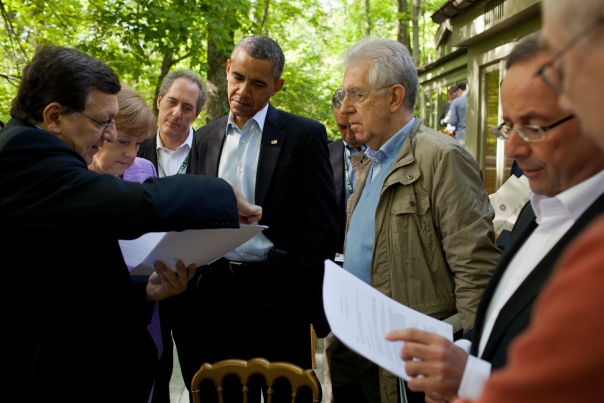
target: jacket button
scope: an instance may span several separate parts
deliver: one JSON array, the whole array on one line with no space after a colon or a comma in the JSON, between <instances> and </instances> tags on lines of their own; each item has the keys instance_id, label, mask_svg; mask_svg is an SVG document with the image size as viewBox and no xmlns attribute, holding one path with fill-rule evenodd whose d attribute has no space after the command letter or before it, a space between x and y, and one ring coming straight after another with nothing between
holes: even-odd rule
<instances>
[{"instance_id":1,"label":"jacket button","mask_svg":"<svg viewBox=\"0 0 604 403\"><path fill-rule=\"evenodd\" d=\"M416 204L415 201L410 201L410 206L415 207Z\"/></svg>"},{"instance_id":2,"label":"jacket button","mask_svg":"<svg viewBox=\"0 0 604 403\"><path fill-rule=\"evenodd\" d=\"M410 173L407 177L409 178L407 179L413 179L413 175L411 174Z\"/></svg>"}]
</instances>

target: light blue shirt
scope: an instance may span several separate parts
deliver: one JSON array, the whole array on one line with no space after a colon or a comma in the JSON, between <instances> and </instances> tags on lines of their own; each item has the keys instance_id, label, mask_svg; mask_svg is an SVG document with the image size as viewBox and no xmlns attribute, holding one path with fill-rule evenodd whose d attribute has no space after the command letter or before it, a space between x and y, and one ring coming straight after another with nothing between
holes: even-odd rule
<instances>
[{"instance_id":1,"label":"light blue shirt","mask_svg":"<svg viewBox=\"0 0 604 403\"><path fill-rule=\"evenodd\" d=\"M376 151L372 150L368 147L365 154L374 161L370 173L350 219L346 240L343 268L363 281L370 285L371 271L371 266L375 233L375 216L385 178L388 176L396 160L398 154L405 140L409 133L415 119L414 118Z\"/></svg>"},{"instance_id":2,"label":"light blue shirt","mask_svg":"<svg viewBox=\"0 0 604 403\"><path fill-rule=\"evenodd\" d=\"M263 129L268 109L268 103L264 108L257 112L255 116L248 120L241 131L235 123L232 113L230 113L226 129L226 136L219 164L218 177L229 180L234 183L250 203L255 204L255 192L258 161ZM268 254L274 245L266 236L260 233L246 243L225 255L226 259L245 262L262 261L267 260Z\"/></svg>"},{"instance_id":3,"label":"light blue shirt","mask_svg":"<svg viewBox=\"0 0 604 403\"><path fill-rule=\"evenodd\" d=\"M408 123L385 143L379 150L375 151L368 147L365 153L366 156L373 161L370 174L368 177L367 183L371 183L375 177L380 171L383 164L394 152L399 152L400 147L397 148L399 141L402 146L402 143L407 136L415 120L414 116Z\"/></svg>"}]
</instances>

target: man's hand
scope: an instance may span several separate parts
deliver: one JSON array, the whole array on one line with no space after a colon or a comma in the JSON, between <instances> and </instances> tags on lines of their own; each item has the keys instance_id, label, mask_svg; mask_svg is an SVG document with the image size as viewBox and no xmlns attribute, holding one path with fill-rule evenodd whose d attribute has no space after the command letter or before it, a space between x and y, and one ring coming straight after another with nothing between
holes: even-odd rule
<instances>
[{"instance_id":1,"label":"man's hand","mask_svg":"<svg viewBox=\"0 0 604 403\"><path fill-rule=\"evenodd\" d=\"M149 278L146 288L146 301L159 301L174 295L179 294L186 290L188 281L193 277L196 271L196 265L192 264L186 267L183 262L179 260L176 264L177 270L176 274L161 261L155 262L155 272Z\"/></svg>"},{"instance_id":2,"label":"man's hand","mask_svg":"<svg viewBox=\"0 0 604 403\"><path fill-rule=\"evenodd\" d=\"M249 203L238 188L234 184L228 180L224 180L232 187L237 201L237 207L239 214L239 219L241 224L252 224L259 221L262 216L262 207Z\"/></svg>"},{"instance_id":3,"label":"man's hand","mask_svg":"<svg viewBox=\"0 0 604 403\"><path fill-rule=\"evenodd\" d=\"M386 335L386 339L392 341L404 341L405 343L401 351L401 358L405 361L407 374L413 378L408 384L409 388L414 391L425 392L427 397L426 401L443 401L447 401L456 397L468 357L467 353L446 339L435 334L415 329L408 329L392 331ZM414 361L415 357L421 361ZM418 379L418 375L424 376Z\"/></svg>"}]
</instances>

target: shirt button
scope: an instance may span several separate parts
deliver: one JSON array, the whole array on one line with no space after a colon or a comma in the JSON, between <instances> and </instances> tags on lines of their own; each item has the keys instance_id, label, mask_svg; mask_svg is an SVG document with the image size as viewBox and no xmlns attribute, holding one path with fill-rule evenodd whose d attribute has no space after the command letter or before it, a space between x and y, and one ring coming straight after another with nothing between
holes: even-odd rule
<instances>
[{"instance_id":1,"label":"shirt button","mask_svg":"<svg viewBox=\"0 0 604 403\"><path fill-rule=\"evenodd\" d=\"M380 163L378 163L377 166L380 167L383 165Z\"/></svg>"},{"instance_id":2,"label":"shirt button","mask_svg":"<svg viewBox=\"0 0 604 403\"><path fill-rule=\"evenodd\" d=\"M245 144L245 140L242 140L242 144Z\"/></svg>"},{"instance_id":3,"label":"shirt button","mask_svg":"<svg viewBox=\"0 0 604 403\"><path fill-rule=\"evenodd\" d=\"M240 168L239 171L242 172L243 172L243 168Z\"/></svg>"},{"instance_id":4,"label":"shirt button","mask_svg":"<svg viewBox=\"0 0 604 403\"><path fill-rule=\"evenodd\" d=\"M244 255L245 254L241 252L240 255L241 256L243 257Z\"/></svg>"}]
</instances>

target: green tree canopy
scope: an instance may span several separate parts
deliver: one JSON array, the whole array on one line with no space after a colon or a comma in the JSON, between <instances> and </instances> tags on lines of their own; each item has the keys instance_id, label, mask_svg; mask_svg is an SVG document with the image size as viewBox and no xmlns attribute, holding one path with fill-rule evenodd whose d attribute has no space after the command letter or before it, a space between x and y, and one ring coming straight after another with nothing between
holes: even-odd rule
<instances>
[{"instance_id":1,"label":"green tree canopy","mask_svg":"<svg viewBox=\"0 0 604 403\"><path fill-rule=\"evenodd\" d=\"M220 2L201 0L0 0L4 35L0 36L0 120L7 121L12 100L16 92L23 68L40 45L51 44L74 47L89 53L106 62L117 72L123 82L140 92L154 108L160 81L171 69L187 67L208 80L210 95L223 100L213 107L209 117L220 116L226 108L226 97L223 89L225 61L237 40L249 34L262 34L270 36L280 44L286 56L285 86L272 100L274 105L287 111L312 118L326 124L330 139L338 138L330 107L332 93L341 84L343 72L340 66L341 58L347 47L366 35L366 20L370 20L370 35L397 39L398 1L408 1L410 10L413 1L423 7L418 18L419 24L418 36L420 64L431 61L435 53L432 44L436 27L427 16L443 1L431 0L392 0L386 1L362 0L231 0ZM194 124L199 127L205 123L205 111ZM407 32L411 32L412 16L407 15Z\"/></svg>"}]
</instances>

